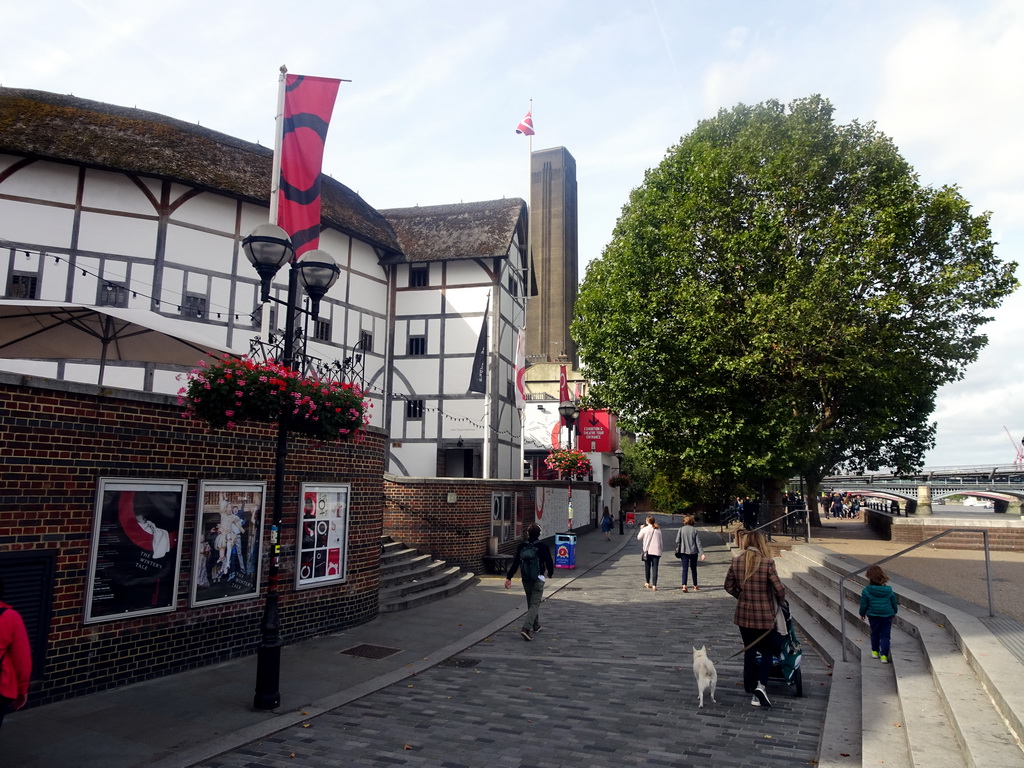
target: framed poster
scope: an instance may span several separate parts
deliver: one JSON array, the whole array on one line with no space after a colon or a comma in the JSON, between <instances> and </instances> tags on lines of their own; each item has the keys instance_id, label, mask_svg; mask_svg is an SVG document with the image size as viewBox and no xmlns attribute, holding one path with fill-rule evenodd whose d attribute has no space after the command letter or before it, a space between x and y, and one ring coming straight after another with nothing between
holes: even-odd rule
<instances>
[{"instance_id":1,"label":"framed poster","mask_svg":"<svg viewBox=\"0 0 1024 768\"><path fill-rule=\"evenodd\" d=\"M262 569L261 545L265 520L266 483L221 482L203 481L199 492L191 593L191 605L198 606L250 598L258 596Z\"/></svg>"},{"instance_id":2,"label":"framed poster","mask_svg":"<svg viewBox=\"0 0 1024 768\"><path fill-rule=\"evenodd\" d=\"M175 611L180 568L180 547L188 482L184 480L133 480L117 478L100 478L96 498L86 600L85 623L92 623L118 619L129 616Z\"/></svg>"},{"instance_id":3,"label":"framed poster","mask_svg":"<svg viewBox=\"0 0 1024 768\"><path fill-rule=\"evenodd\" d=\"M351 486L347 484L302 484L297 534L297 546L296 589L307 588L333 582L344 582L346 578L347 552L347 532L350 492Z\"/></svg>"}]
</instances>

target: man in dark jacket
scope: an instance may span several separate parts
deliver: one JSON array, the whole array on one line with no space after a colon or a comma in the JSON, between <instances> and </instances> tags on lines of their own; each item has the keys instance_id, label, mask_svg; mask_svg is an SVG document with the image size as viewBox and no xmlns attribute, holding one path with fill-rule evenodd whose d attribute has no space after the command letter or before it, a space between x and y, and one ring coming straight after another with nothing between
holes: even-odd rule
<instances>
[{"instance_id":1,"label":"man in dark jacket","mask_svg":"<svg viewBox=\"0 0 1024 768\"><path fill-rule=\"evenodd\" d=\"M525 616L521 634L525 641L532 641L532 632L540 631L539 611L546 579L552 577L554 572L554 564L549 547L544 543L539 541L541 530L537 524L531 524L527 530L527 540L519 545L506 575L505 588L511 588L511 580L517 570L522 570L522 582L528 603L528 610Z\"/></svg>"}]
</instances>

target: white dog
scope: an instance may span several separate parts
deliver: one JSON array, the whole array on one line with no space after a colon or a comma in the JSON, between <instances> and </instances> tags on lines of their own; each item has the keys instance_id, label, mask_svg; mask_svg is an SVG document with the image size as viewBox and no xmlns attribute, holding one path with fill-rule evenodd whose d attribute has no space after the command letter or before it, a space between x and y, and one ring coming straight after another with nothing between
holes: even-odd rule
<instances>
[{"instance_id":1,"label":"white dog","mask_svg":"<svg viewBox=\"0 0 1024 768\"><path fill-rule=\"evenodd\" d=\"M705 645L700 649L693 648L693 670L698 685L699 707L703 707L704 691L709 690L712 702L717 703L714 696L717 682L717 672L714 664L708 657Z\"/></svg>"}]
</instances>

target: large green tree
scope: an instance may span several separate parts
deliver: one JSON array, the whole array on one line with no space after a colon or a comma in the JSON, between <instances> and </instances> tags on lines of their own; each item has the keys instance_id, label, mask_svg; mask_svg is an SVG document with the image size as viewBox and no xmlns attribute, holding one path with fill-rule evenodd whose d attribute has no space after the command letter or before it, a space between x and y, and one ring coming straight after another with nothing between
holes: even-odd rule
<instances>
[{"instance_id":1,"label":"large green tree","mask_svg":"<svg viewBox=\"0 0 1024 768\"><path fill-rule=\"evenodd\" d=\"M603 256L590 264L580 289L572 331L592 383L591 398L620 412L625 424L702 475L759 480L803 474L812 484L837 468L918 467L935 439L930 420L938 387L958 378L988 340L980 331L993 307L1015 288L1014 265L997 259L986 214L976 215L955 186L925 187L891 141L870 123L836 124L830 102L815 95L786 105L773 101L721 111L681 140L630 196Z\"/></svg>"}]
</instances>

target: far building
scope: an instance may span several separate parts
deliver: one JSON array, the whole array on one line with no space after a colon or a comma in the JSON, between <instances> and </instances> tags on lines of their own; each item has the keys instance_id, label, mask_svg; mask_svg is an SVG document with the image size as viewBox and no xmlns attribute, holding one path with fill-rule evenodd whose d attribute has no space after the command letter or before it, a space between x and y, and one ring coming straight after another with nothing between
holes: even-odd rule
<instances>
[{"instance_id":1,"label":"far building","mask_svg":"<svg viewBox=\"0 0 1024 768\"><path fill-rule=\"evenodd\" d=\"M617 512L618 492L606 483L618 468L618 433L613 415L606 412L580 412L569 429L559 412L561 401L563 368L570 403L578 404L587 391L587 383L580 372L577 348L570 334L579 279L577 162L565 147L533 151L531 158L531 221L530 242L536 295L532 296L527 308L526 406L523 448L525 476L541 479L554 477L543 461L552 448L574 447L588 453L594 472L594 480L601 482L603 491L590 514L595 521L604 505ZM576 512L577 519L587 517Z\"/></svg>"}]
</instances>

